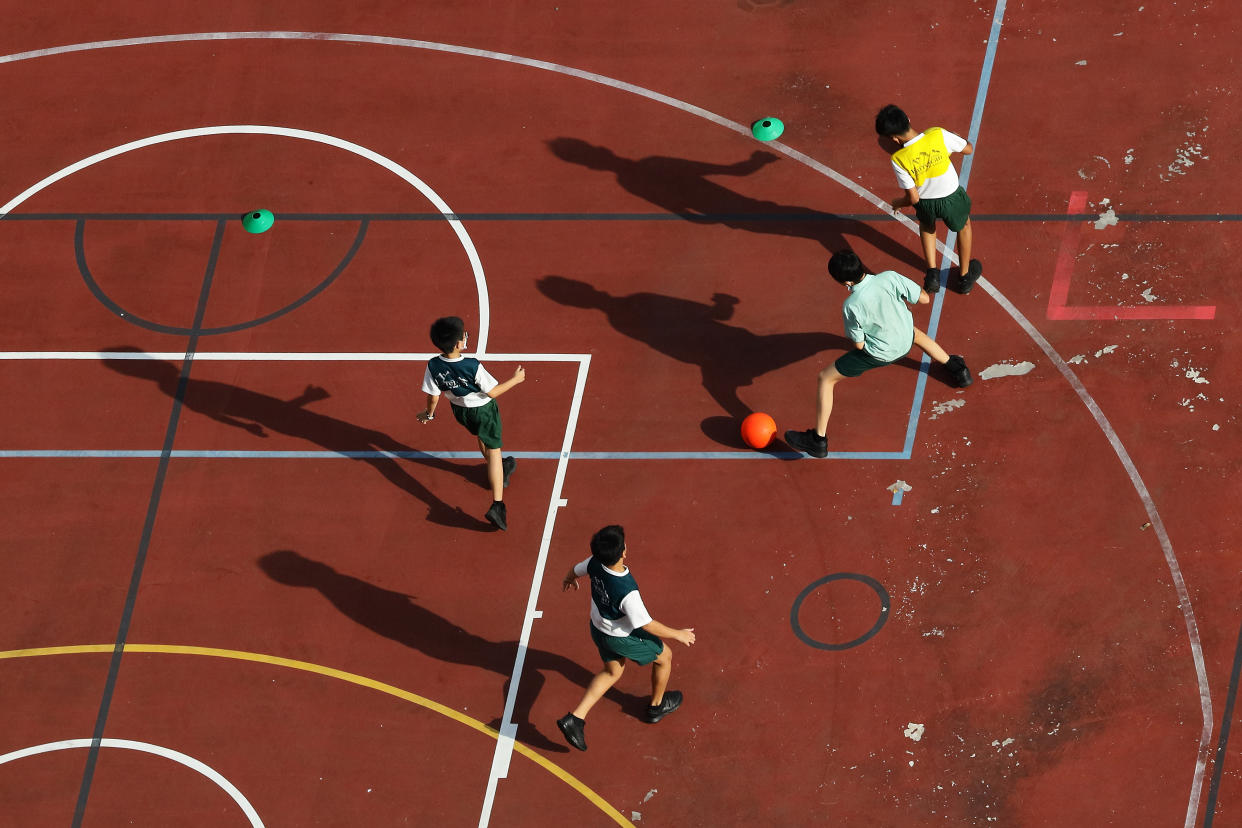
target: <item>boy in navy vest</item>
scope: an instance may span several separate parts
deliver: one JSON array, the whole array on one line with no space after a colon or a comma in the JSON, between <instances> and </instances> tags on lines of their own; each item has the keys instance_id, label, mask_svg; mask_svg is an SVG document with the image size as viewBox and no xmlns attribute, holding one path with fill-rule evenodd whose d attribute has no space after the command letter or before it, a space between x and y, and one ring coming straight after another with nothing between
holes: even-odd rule
<instances>
[{"instance_id":1,"label":"boy in navy vest","mask_svg":"<svg viewBox=\"0 0 1242 828\"><path fill-rule=\"evenodd\" d=\"M611 524L598 531L590 540L591 556L574 566L563 579L563 590L578 589L578 577L589 576L591 588L590 632L604 663L604 669L593 678L578 706L556 722L567 741L578 750L586 751L584 734L585 718L592 707L622 675L626 658L640 665L652 664L652 697L646 716L648 722L655 723L682 705L683 693L666 689L671 671L672 653L660 639L664 637L675 639L689 646L695 642L694 628L673 629L651 618L642 602L636 582L626 565L626 550L623 527Z\"/></svg>"},{"instance_id":2,"label":"boy in navy vest","mask_svg":"<svg viewBox=\"0 0 1242 828\"><path fill-rule=\"evenodd\" d=\"M519 364L512 378L499 384L477 359L464 357L462 353L468 341L462 318L446 317L436 320L431 326L430 337L434 346L440 349L442 355L429 359L421 387L427 394L426 410L415 415L423 425L434 419L434 412L442 392L448 395L455 419L477 438L480 450L486 462L493 501L484 517L500 530L507 530L507 514L502 491L507 486L517 461L512 457L502 458L502 426L496 398L525 379L525 370Z\"/></svg>"}]
</instances>

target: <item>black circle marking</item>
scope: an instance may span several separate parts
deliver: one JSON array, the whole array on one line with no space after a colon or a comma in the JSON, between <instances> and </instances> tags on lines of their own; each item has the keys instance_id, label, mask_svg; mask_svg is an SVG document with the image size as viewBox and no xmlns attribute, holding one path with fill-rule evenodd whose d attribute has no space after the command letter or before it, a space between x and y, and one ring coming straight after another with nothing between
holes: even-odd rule
<instances>
[{"instance_id":1,"label":"black circle marking","mask_svg":"<svg viewBox=\"0 0 1242 828\"><path fill-rule=\"evenodd\" d=\"M796 598L791 609L790 621L795 635L805 643L818 649L838 651L852 648L861 645L876 635L886 622L889 615L890 605L890 597L882 585L876 580L866 575L855 573L842 572L828 575L815 581L806 587ZM806 633L800 625L799 614L802 603L814 591L825 584L839 580L852 580L860 582L874 590L880 598L881 606L879 617L870 630L854 640L838 644L819 641Z\"/></svg>"},{"instance_id":2,"label":"black circle marking","mask_svg":"<svg viewBox=\"0 0 1242 828\"><path fill-rule=\"evenodd\" d=\"M86 260L84 245L85 218L77 218L75 232L75 253L79 271L89 290L103 306L122 319L141 328L167 334L204 336L234 332L262 325L288 313L308 302L331 285L345 269L357 253L365 237L370 220L361 219L357 234L350 248L329 275L305 294L282 308L258 318L230 325L204 328L172 326L146 320L128 312L108 296L94 279Z\"/></svg>"}]
</instances>

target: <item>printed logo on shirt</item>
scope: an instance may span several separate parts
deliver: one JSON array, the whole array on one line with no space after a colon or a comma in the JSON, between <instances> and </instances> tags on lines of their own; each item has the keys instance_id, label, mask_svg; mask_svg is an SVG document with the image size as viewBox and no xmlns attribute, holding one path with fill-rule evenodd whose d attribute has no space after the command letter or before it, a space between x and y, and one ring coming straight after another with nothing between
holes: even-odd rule
<instances>
[{"instance_id":1,"label":"printed logo on shirt","mask_svg":"<svg viewBox=\"0 0 1242 828\"><path fill-rule=\"evenodd\" d=\"M910 176L914 180L917 187L921 187L927 180L938 177L948 171L950 164L950 157L941 131L938 127L926 131L923 136L912 144L897 151L894 155L894 159Z\"/></svg>"},{"instance_id":2,"label":"printed logo on shirt","mask_svg":"<svg viewBox=\"0 0 1242 828\"><path fill-rule=\"evenodd\" d=\"M609 596L604 584L599 578L591 577L592 595L598 607L606 610L616 611Z\"/></svg>"},{"instance_id":3,"label":"printed logo on shirt","mask_svg":"<svg viewBox=\"0 0 1242 828\"><path fill-rule=\"evenodd\" d=\"M451 390L462 386L450 371L443 371L434 374L436 384L442 388Z\"/></svg>"}]
</instances>

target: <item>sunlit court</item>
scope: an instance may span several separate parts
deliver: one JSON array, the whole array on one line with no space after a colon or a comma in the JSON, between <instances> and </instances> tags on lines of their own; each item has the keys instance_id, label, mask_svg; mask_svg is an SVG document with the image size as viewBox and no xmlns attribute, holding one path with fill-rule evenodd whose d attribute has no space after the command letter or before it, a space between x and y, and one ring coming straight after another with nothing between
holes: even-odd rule
<instances>
[{"instance_id":1,"label":"sunlit court","mask_svg":"<svg viewBox=\"0 0 1242 828\"><path fill-rule=\"evenodd\" d=\"M1242 11L1214 2L1099 8L999 0L854 4L800 0L704 0L687 4L421 3L114 6L94 10L12 5L0 47L6 118L0 128L0 496L0 823L24 826L1223 826L1242 823L1242 763L1234 723L1242 656L1238 578L1239 369L1232 358L1240 220L1230 139L1240 129L1233 39Z\"/></svg>"}]
</instances>

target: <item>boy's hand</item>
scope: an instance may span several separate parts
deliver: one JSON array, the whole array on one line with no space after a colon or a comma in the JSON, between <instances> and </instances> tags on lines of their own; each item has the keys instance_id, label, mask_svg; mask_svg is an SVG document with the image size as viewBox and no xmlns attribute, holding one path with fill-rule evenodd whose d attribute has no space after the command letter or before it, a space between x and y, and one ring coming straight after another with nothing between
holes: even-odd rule
<instances>
[{"instance_id":1,"label":"boy's hand","mask_svg":"<svg viewBox=\"0 0 1242 828\"><path fill-rule=\"evenodd\" d=\"M433 419L433 414L426 411L422 411L416 414L416 418L420 423L424 425Z\"/></svg>"},{"instance_id":2,"label":"boy's hand","mask_svg":"<svg viewBox=\"0 0 1242 828\"><path fill-rule=\"evenodd\" d=\"M524 381L526 377L526 373L524 369L520 364L515 371L513 377L514 383L520 383Z\"/></svg>"},{"instance_id":3,"label":"boy's hand","mask_svg":"<svg viewBox=\"0 0 1242 828\"><path fill-rule=\"evenodd\" d=\"M891 210L895 215L899 215L902 208L907 206L905 196L904 196L893 199L890 203Z\"/></svg>"},{"instance_id":4,"label":"boy's hand","mask_svg":"<svg viewBox=\"0 0 1242 828\"><path fill-rule=\"evenodd\" d=\"M567 575L563 581L562 587L563 591L567 591L570 589L579 590L578 578L571 573Z\"/></svg>"},{"instance_id":5,"label":"boy's hand","mask_svg":"<svg viewBox=\"0 0 1242 828\"><path fill-rule=\"evenodd\" d=\"M676 631L675 638L688 646L692 645L696 639L693 628L687 628Z\"/></svg>"}]
</instances>

